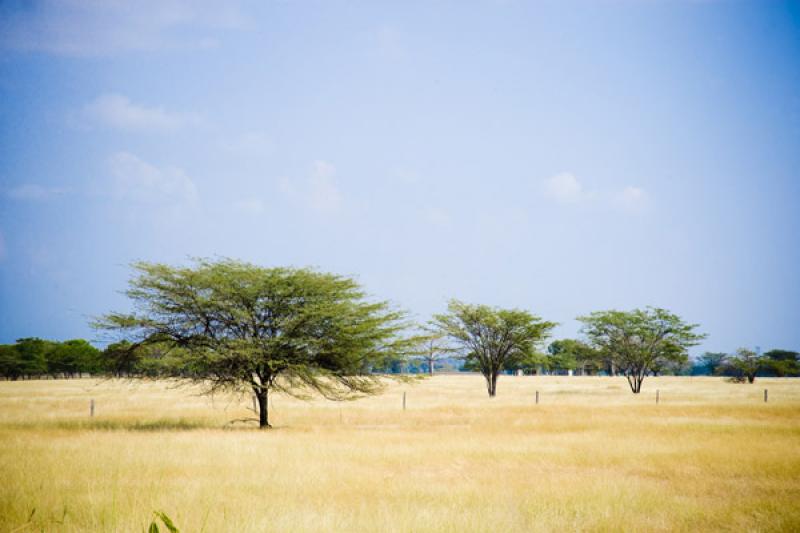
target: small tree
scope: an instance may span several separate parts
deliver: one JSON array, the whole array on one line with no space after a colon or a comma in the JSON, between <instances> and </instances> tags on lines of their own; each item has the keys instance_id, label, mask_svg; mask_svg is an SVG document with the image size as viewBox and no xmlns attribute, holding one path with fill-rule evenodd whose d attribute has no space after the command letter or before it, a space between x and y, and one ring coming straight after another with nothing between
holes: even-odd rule
<instances>
[{"instance_id":1,"label":"small tree","mask_svg":"<svg viewBox=\"0 0 800 533\"><path fill-rule=\"evenodd\" d=\"M728 364L733 373L735 378L738 377L742 382L746 379L748 383L752 384L755 380L757 373L763 368L764 360L762 355L757 351L744 348L739 348L734 356L728 358Z\"/></svg>"},{"instance_id":2,"label":"small tree","mask_svg":"<svg viewBox=\"0 0 800 533\"><path fill-rule=\"evenodd\" d=\"M549 368L549 359L548 355L537 350L534 350L524 356L513 360L504 365L504 369L516 373L520 371L524 374L532 375L537 374L544 368Z\"/></svg>"},{"instance_id":3,"label":"small tree","mask_svg":"<svg viewBox=\"0 0 800 533\"><path fill-rule=\"evenodd\" d=\"M579 340L573 339L562 339L551 342L547 349L548 354L547 361L547 366L551 369L562 369L566 370L575 369L581 374L595 372L600 369L603 363L600 355L596 350L587 344Z\"/></svg>"},{"instance_id":4,"label":"small tree","mask_svg":"<svg viewBox=\"0 0 800 533\"><path fill-rule=\"evenodd\" d=\"M465 361L466 366L475 366L485 378L489 397L495 397L498 374L505 368L514 364L534 352L537 344L543 341L556 324L552 322L546 322L526 311L515 309L498 309L483 305L470 305L452 299L449 304L447 313L434 316L433 323L438 330L451 341L454 347Z\"/></svg>"},{"instance_id":5,"label":"small tree","mask_svg":"<svg viewBox=\"0 0 800 533\"><path fill-rule=\"evenodd\" d=\"M547 352L546 363L549 371L567 371L574 370L577 366L577 359L575 354L564 341L554 341L548 345Z\"/></svg>"},{"instance_id":6,"label":"small tree","mask_svg":"<svg viewBox=\"0 0 800 533\"><path fill-rule=\"evenodd\" d=\"M583 324L582 330L592 344L625 375L633 393L639 393L645 376L656 369L660 369L670 363L684 363L688 358L687 349L699 343L706 335L694 332L698 325L686 323L677 316L663 309L649 307L643 310L638 309L628 312L611 310L597 312L578 318Z\"/></svg>"},{"instance_id":7,"label":"small tree","mask_svg":"<svg viewBox=\"0 0 800 533\"><path fill-rule=\"evenodd\" d=\"M420 336L420 345L417 349L419 358L426 363L429 375L433 376L435 372L434 368L437 361L443 359L454 352L454 348L449 343L446 336L440 332L433 330L424 330Z\"/></svg>"},{"instance_id":8,"label":"small tree","mask_svg":"<svg viewBox=\"0 0 800 533\"><path fill-rule=\"evenodd\" d=\"M726 362L728 356L726 353L718 352L704 352L697 360L698 364L706 369L710 375L716 375L720 373Z\"/></svg>"},{"instance_id":9,"label":"small tree","mask_svg":"<svg viewBox=\"0 0 800 533\"><path fill-rule=\"evenodd\" d=\"M391 309L388 303L368 301L359 285L351 279L308 269L264 268L232 260L198 260L191 267L174 267L162 264L138 263L127 294L136 307L132 314L108 314L97 322L98 328L119 332L133 343L122 347L121 366L133 368L138 364L149 372L189 379L205 385L210 393L217 390L252 391L258 401L260 427L268 427L268 392L276 390L303 397L305 391L316 391L330 400L377 392L381 386L380 377L369 372L386 358L402 352L416 340L400 336L406 325L403 312ZM147 346L157 346L158 364L145 365L126 355ZM164 347L180 348L175 355L165 356Z\"/></svg>"}]
</instances>

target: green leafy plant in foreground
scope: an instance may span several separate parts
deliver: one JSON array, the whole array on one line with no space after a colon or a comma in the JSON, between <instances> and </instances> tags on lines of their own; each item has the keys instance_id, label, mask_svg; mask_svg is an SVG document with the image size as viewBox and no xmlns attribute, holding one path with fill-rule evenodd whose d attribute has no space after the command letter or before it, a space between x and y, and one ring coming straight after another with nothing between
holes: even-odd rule
<instances>
[{"instance_id":1,"label":"green leafy plant in foreground","mask_svg":"<svg viewBox=\"0 0 800 533\"><path fill-rule=\"evenodd\" d=\"M147 533L159 533L160 531L158 524L158 519L160 519L163 524L166 528L169 533L179 533L179 529L175 526L171 519L162 511L154 511L155 518L151 522L147 530Z\"/></svg>"}]
</instances>

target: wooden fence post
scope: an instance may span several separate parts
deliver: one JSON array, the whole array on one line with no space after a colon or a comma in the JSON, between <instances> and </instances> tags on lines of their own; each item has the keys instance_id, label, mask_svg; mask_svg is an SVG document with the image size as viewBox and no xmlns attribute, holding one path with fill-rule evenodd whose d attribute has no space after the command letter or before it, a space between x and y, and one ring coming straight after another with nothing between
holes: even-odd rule
<instances>
[{"instance_id":1,"label":"wooden fence post","mask_svg":"<svg viewBox=\"0 0 800 533\"><path fill-rule=\"evenodd\" d=\"M768 401L768 390L766 389L764 389L764 402L767 403Z\"/></svg>"},{"instance_id":2,"label":"wooden fence post","mask_svg":"<svg viewBox=\"0 0 800 533\"><path fill-rule=\"evenodd\" d=\"M405 412L406 408L406 393L404 390L403 395L403 409Z\"/></svg>"},{"instance_id":3,"label":"wooden fence post","mask_svg":"<svg viewBox=\"0 0 800 533\"><path fill-rule=\"evenodd\" d=\"M656 393L656 404L659 404L660 391L657 388Z\"/></svg>"},{"instance_id":4,"label":"wooden fence post","mask_svg":"<svg viewBox=\"0 0 800 533\"><path fill-rule=\"evenodd\" d=\"M535 402L538 406L539 402L539 393L538 389L535 393Z\"/></svg>"},{"instance_id":5,"label":"wooden fence post","mask_svg":"<svg viewBox=\"0 0 800 533\"><path fill-rule=\"evenodd\" d=\"M94 399L90 399L90 417L92 417L94 416L95 408L95 403Z\"/></svg>"}]
</instances>

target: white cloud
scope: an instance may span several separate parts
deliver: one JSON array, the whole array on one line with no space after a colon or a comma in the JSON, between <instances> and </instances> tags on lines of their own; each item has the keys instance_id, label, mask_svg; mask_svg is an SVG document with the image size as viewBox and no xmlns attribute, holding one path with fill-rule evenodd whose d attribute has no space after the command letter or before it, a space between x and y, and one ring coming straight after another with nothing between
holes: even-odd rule
<instances>
[{"instance_id":1,"label":"white cloud","mask_svg":"<svg viewBox=\"0 0 800 533\"><path fill-rule=\"evenodd\" d=\"M614 199L616 205L624 210L631 212L641 212L645 210L649 202L649 198L646 192L641 188L632 186L628 186L621 191L617 193Z\"/></svg>"},{"instance_id":2,"label":"white cloud","mask_svg":"<svg viewBox=\"0 0 800 533\"><path fill-rule=\"evenodd\" d=\"M181 168L169 166L158 167L146 162L132 154L125 152L119 152L111 156L109 162L112 174L111 193L115 198L130 201L176 205L193 205L197 203L198 193L195 184Z\"/></svg>"},{"instance_id":3,"label":"white cloud","mask_svg":"<svg viewBox=\"0 0 800 533\"><path fill-rule=\"evenodd\" d=\"M196 114L169 112L160 107L148 107L132 103L125 95L110 93L101 96L83 108L82 113L84 120L91 124L126 130L155 131L172 131L185 126L197 125L200 121Z\"/></svg>"},{"instance_id":4,"label":"white cloud","mask_svg":"<svg viewBox=\"0 0 800 533\"><path fill-rule=\"evenodd\" d=\"M571 173L564 172L555 175L543 181L544 190L547 195L560 203L574 203L579 201L584 198L586 194L581 184Z\"/></svg>"},{"instance_id":5,"label":"white cloud","mask_svg":"<svg viewBox=\"0 0 800 533\"><path fill-rule=\"evenodd\" d=\"M7 191L6 194L9 198L20 200L43 200L64 194L66 190L62 188L50 187L29 183L27 184L21 184Z\"/></svg>"},{"instance_id":6,"label":"white cloud","mask_svg":"<svg viewBox=\"0 0 800 533\"><path fill-rule=\"evenodd\" d=\"M137 51L201 49L216 46L221 31L244 29L251 25L236 2L213 2L209 0L141 0L137 2L98 0L42 0L33 6L20 8L13 2L0 4L0 48L75 56L106 56L115 53Z\"/></svg>"},{"instance_id":7,"label":"white cloud","mask_svg":"<svg viewBox=\"0 0 800 533\"><path fill-rule=\"evenodd\" d=\"M649 197L644 189L633 186L628 186L616 192L596 191L587 191L573 174L566 172L562 172L542 181L543 190L546 195L561 204L575 204L579 203L597 205L603 205L633 213L643 212L649 204Z\"/></svg>"},{"instance_id":8,"label":"white cloud","mask_svg":"<svg viewBox=\"0 0 800 533\"><path fill-rule=\"evenodd\" d=\"M284 177L279 180L279 189L291 198L298 200L309 208L322 213L334 213L340 210L343 203L343 197L335 180L336 168L330 163L318 160L314 162L309 177L299 184Z\"/></svg>"}]
</instances>

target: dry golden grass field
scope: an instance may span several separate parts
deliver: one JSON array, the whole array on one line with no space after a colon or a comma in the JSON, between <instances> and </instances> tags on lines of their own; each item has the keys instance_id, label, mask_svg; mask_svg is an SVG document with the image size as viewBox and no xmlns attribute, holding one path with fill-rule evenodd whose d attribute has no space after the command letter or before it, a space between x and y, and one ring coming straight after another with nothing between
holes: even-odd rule
<instances>
[{"instance_id":1,"label":"dry golden grass field","mask_svg":"<svg viewBox=\"0 0 800 533\"><path fill-rule=\"evenodd\" d=\"M732 384L717 378L649 378L640 396L631 395L624 378L580 377L500 377L497 399L488 399L480 375L443 375L413 383L392 383L382 395L352 402L302 401L275 395L271 419L276 428L264 432L229 420L250 416L250 398L206 397L162 383L84 380L0 382L0 531L143 531L158 510L165 512L182 531L489 531L800 531L800 379L758 379L754 385ZM89 400L96 401L96 416L89 418ZM402 409L402 392L407 391L407 411ZM763 403L763 388L769 388L769 403ZM655 390L660 389L660 404L655 405Z\"/></svg>"}]
</instances>

